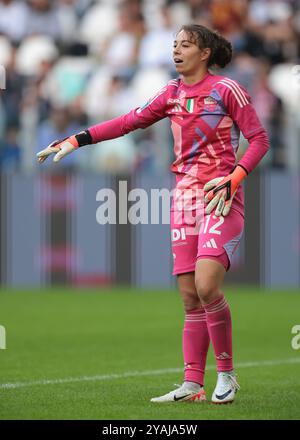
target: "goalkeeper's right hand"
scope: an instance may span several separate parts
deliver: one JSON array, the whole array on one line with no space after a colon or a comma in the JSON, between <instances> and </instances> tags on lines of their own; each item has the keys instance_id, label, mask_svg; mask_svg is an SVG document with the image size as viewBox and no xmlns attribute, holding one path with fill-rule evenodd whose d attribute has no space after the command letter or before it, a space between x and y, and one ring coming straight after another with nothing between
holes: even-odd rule
<instances>
[{"instance_id":1,"label":"goalkeeper's right hand","mask_svg":"<svg viewBox=\"0 0 300 440\"><path fill-rule=\"evenodd\" d=\"M38 161L39 163L43 163L51 154L55 154L53 161L58 162L64 157L72 152L82 146L87 145L92 142L91 136L88 130L84 131L79 133L80 134L73 135L62 140L57 140L53 142L48 146L44 149L37 153Z\"/></svg>"}]
</instances>

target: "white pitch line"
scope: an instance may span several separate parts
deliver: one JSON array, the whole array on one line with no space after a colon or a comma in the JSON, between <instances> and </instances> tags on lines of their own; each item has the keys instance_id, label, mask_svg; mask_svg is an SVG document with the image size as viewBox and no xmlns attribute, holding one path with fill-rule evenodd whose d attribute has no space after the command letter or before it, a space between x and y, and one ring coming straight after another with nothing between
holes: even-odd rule
<instances>
[{"instance_id":1,"label":"white pitch line","mask_svg":"<svg viewBox=\"0 0 300 440\"><path fill-rule=\"evenodd\" d=\"M20 382L0 384L0 389L15 389L19 388L43 385L50 385L70 383L94 381L103 381L117 379L121 379L133 377L152 376L173 373L179 373L183 371L183 368L168 368L166 369L152 370L127 372L114 374L89 376L73 377L58 379L45 379L28 382ZM234 368L244 368L266 366L272 366L288 364L295 364L300 363L300 356L298 357L279 360L275 360L255 361L236 363ZM209 365L205 368L208 370L212 370L216 369L216 365Z\"/></svg>"}]
</instances>

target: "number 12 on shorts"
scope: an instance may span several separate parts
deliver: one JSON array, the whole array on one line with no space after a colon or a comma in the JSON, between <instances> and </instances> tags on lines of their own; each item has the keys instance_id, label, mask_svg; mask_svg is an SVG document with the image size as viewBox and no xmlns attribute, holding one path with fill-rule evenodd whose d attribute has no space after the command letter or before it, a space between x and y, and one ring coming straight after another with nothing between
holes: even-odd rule
<instances>
[{"instance_id":1,"label":"number 12 on shorts","mask_svg":"<svg viewBox=\"0 0 300 440\"><path fill-rule=\"evenodd\" d=\"M208 234L206 233L212 234L221 235L221 230L217 229L224 223L225 220L223 216L218 217L214 215L209 214L204 217L203 221L200 226L200 229L199 234ZM213 220L218 220L218 222L211 224Z\"/></svg>"}]
</instances>

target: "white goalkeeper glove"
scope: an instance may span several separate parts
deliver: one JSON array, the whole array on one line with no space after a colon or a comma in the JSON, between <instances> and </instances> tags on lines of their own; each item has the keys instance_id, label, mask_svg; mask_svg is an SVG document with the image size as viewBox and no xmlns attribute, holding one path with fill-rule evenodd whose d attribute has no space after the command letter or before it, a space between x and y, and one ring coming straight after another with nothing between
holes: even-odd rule
<instances>
[{"instance_id":1,"label":"white goalkeeper glove","mask_svg":"<svg viewBox=\"0 0 300 440\"><path fill-rule=\"evenodd\" d=\"M58 162L64 157L80 147L92 143L92 138L88 130L84 131L79 133L80 134L73 135L62 140L57 140L53 142L48 146L44 149L37 153L38 161L39 163L43 163L51 154L55 154L53 161Z\"/></svg>"},{"instance_id":2,"label":"white goalkeeper glove","mask_svg":"<svg viewBox=\"0 0 300 440\"><path fill-rule=\"evenodd\" d=\"M204 189L207 193L204 200L207 205L205 209L205 214L210 214L216 207L215 214L217 216L226 216L229 214L232 203L235 195L239 186L243 179L247 176L248 172L241 165L237 165L233 172L226 177L220 177L213 179L205 184Z\"/></svg>"}]
</instances>

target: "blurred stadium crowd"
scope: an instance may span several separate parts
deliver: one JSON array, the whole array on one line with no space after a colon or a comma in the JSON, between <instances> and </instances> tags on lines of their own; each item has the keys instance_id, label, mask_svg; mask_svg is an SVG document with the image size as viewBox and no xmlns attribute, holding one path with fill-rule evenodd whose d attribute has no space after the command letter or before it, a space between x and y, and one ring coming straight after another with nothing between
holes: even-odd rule
<instances>
[{"instance_id":1,"label":"blurred stadium crowd","mask_svg":"<svg viewBox=\"0 0 300 440\"><path fill-rule=\"evenodd\" d=\"M56 139L63 138L97 122L118 116L144 103L171 78L177 76L172 63L172 46L175 32L184 23L195 22L218 30L233 43L234 60L222 73L238 81L248 89L258 113L269 133L271 142L271 152L262 165L266 167L291 168L299 165L298 160L300 121L299 110L299 87L293 87L291 73L296 81L300 80L297 66L300 62L300 0L59 0L0 0L0 64L6 68L6 89L0 92L0 170L34 172L37 168L35 153ZM168 121L162 121L149 129L136 131L126 137L83 149L79 154L70 156L59 165L60 169L77 169L116 172L132 171L143 168L148 171L167 168L172 158L172 146Z\"/></svg>"}]
</instances>

